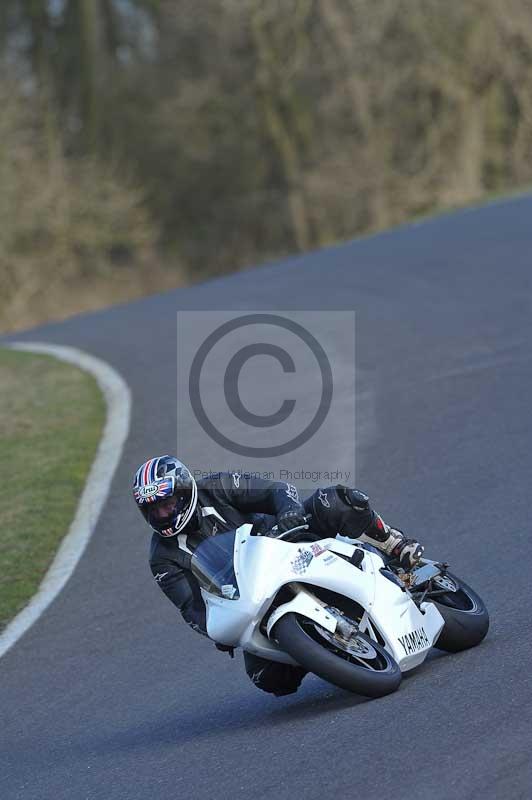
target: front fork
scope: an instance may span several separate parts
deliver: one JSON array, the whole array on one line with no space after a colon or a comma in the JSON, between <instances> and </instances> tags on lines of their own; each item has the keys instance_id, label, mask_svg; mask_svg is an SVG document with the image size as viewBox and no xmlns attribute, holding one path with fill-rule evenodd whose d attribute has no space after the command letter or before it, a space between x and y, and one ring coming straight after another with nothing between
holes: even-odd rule
<instances>
[{"instance_id":1,"label":"front fork","mask_svg":"<svg viewBox=\"0 0 532 800\"><path fill-rule=\"evenodd\" d=\"M328 605L317 597L301 584L293 582L287 585L293 591L294 595L303 591L308 595L332 617L336 622L336 628L335 633L338 633L341 638L348 640L357 634L359 630L359 626L356 622L349 619L340 611L336 608Z\"/></svg>"}]
</instances>

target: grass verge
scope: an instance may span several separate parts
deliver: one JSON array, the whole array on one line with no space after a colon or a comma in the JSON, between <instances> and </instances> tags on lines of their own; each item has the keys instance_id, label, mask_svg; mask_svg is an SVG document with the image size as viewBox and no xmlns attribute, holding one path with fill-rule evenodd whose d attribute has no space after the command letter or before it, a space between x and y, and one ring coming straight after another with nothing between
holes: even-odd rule
<instances>
[{"instance_id":1,"label":"grass verge","mask_svg":"<svg viewBox=\"0 0 532 800\"><path fill-rule=\"evenodd\" d=\"M0 507L0 632L12 617L25 606L37 589L69 527L100 439L105 418L105 403L94 378L86 373L53 357L0 349L0 440L1 444L0 473L2 500Z\"/></svg>"}]
</instances>

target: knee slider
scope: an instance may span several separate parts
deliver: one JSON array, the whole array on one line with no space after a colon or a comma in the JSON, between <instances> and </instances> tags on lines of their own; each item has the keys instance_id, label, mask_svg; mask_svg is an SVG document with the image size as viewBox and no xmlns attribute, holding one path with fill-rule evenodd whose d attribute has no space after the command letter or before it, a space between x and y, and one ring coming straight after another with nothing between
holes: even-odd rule
<instances>
[{"instance_id":1,"label":"knee slider","mask_svg":"<svg viewBox=\"0 0 532 800\"><path fill-rule=\"evenodd\" d=\"M357 511L362 512L370 510L369 497L361 491L344 485L338 484L336 488L337 493L342 502Z\"/></svg>"}]
</instances>

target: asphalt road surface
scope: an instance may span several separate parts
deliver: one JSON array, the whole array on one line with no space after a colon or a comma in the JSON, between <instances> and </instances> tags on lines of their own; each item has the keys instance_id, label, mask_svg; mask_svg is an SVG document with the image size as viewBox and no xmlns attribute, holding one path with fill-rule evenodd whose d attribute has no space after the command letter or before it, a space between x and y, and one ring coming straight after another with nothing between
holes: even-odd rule
<instances>
[{"instance_id":1,"label":"asphalt road surface","mask_svg":"<svg viewBox=\"0 0 532 800\"><path fill-rule=\"evenodd\" d=\"M29 332L25 338L75 346L108 360L126 378L133 392L132 431L105 510L90 545L67 587L29 633L0 661L0 797L4 800L105 800L182 797L205 798L323 799L330 796L376 798L530 798L532 794L531 588L532 582L530 499L532 484L532 197L524 197L446 216L305 256ZM173 396L176 309L355 309L357 313L357 368L364 377L358 386L364 411L360 425L372 424L363 434L357 479L385 518L421 538L429 554L446 559L485 599L493 621L488 637L479 648L456 655L438 654L405 679L398 693L375 701L358 698L310 676L297 694L278 700L256 690L245 676L240 655L233 661L186 627L153 582L147 567L147 537L128 492L133 470L146 456L172 448L177 424Z\"/></svg>"}]
</instances>

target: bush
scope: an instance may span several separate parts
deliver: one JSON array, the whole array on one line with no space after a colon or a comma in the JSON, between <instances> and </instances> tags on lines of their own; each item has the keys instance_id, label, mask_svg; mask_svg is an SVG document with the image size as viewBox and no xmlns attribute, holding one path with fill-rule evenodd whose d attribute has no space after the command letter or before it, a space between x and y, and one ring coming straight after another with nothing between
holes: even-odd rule
<instances>
[{"instance_id":1,"label":"bush","mask_svg":"<svg viewBox=\"0 0 532 800\"><path fill-rule=\"evenodd\" d=\"M159 266L155 246L158 232L144 204L142 192L124 180L118 171L92 157L67 157L56 130L56 119L49 109L37 107L23 96L19 86L3 83L0 87L0 220L0 279L2 286L0 297L0 326L7 330L99 306L102 302L142 295L160 276L165 286L180 279L174 272L170 275Z\"/></svg>"}]
</instances>

